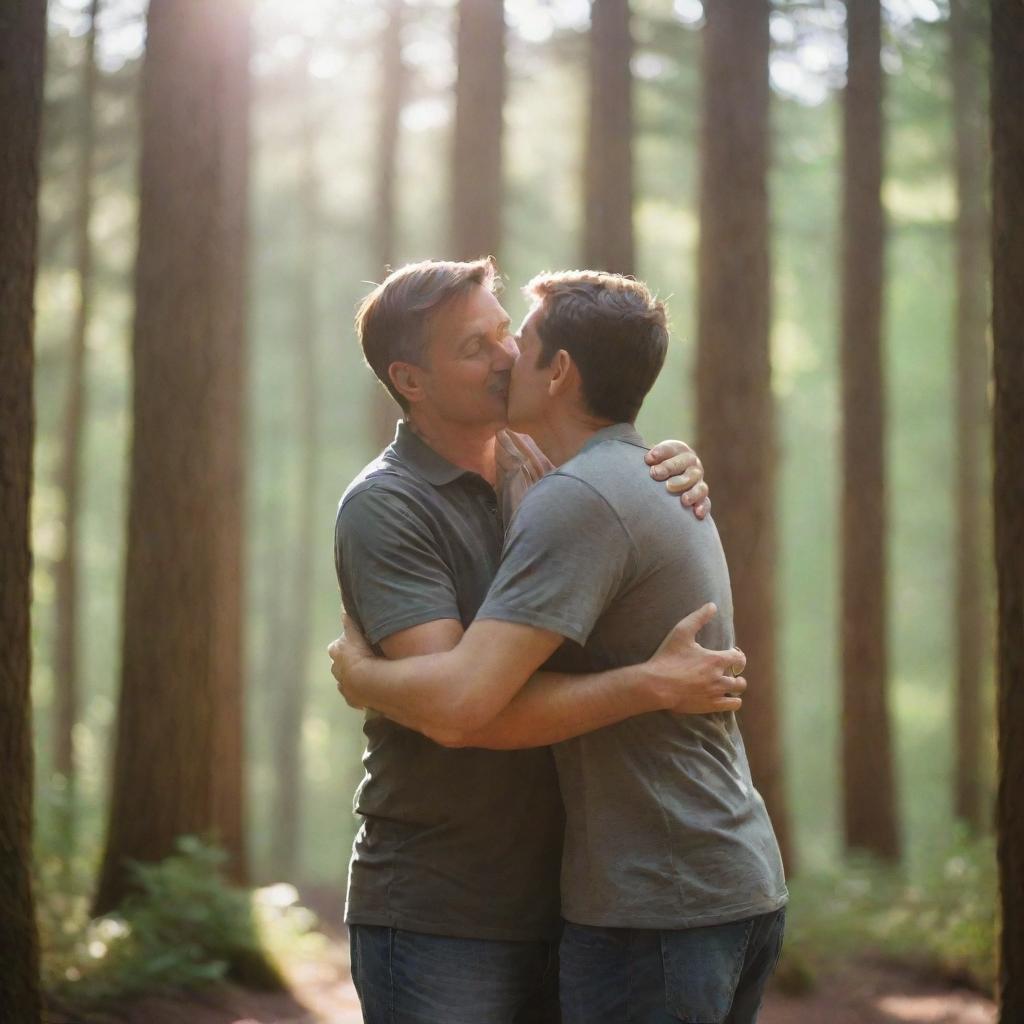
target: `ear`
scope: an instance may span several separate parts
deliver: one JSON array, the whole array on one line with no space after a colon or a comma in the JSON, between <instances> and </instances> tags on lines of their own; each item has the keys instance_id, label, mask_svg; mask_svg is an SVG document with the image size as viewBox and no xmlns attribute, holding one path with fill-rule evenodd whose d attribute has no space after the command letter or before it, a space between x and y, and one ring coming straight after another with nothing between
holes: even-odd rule
<instances>
[{"instance_id":1,"label":"ear","mask_svg":"<svg viewBox=\"0 0 1024 1024\"><path fill-rule=\"evenodd\" d=\"M424 391L421 378L422 368L409 363L395 361L388 366L388 375L395 388L411 405L423 401Z\"/></svg>"},{"instance_id":2,"label":"ear","mask_svg":"<svg viewBox=\"0 0 1024 1024\"><path fill-rule=\"evenodd\" d=\"M562 349L556 353L551 362L549 368L552 375L549 382L549 396L556 397L564 394L573 386L578 377L578 372L574 363L566 350Z\"/></svg>"}]
</instances>

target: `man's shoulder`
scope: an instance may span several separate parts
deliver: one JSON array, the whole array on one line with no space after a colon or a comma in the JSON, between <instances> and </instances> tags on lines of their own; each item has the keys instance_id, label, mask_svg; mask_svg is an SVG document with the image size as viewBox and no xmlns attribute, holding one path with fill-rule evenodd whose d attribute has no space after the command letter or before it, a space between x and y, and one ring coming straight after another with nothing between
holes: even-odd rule
<instances>
[{"instance_id":1,"label":"man's shoulder","mask_svg":"<svg viewBox=\"0 0 1024 1024\"><path fill-rule=\"evenodd\" d=\"M429 515L430 502L429 485L397 460L387 458L387 451L365 467L347 486L338 504L337 521L340 530L347 523L376 519L390 515L417 516Z\"/></svg>"}]
</instances>

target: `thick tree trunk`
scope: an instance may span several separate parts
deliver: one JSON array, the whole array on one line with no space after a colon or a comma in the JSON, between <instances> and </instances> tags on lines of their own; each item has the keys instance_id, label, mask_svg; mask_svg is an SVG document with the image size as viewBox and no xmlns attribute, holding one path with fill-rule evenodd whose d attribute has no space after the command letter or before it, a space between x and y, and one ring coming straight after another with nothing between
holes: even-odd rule
<instances>
[{"instance_id":1,"label":"thick tree trunk","mask_svg":"<svg viewBox=\"0 0 1024 1024\"><path fill-rule=\"evenodd\" d=\"M308 58L303 67L303 102L300 145L302 165L299 182L300 238L300 265L295 296L296 407L299 418L300 473L297 491L297 516L293 518L295 534L289 571L292 580L286 644L290 653L284 673L276 682L279 701L275 724L275 765L277 773L273 827L272 863L279 877L296 879L303 817L303 794L302 727L306 708L311 616L311 590L315 567L316 533L318 423L316 342L318 326L318 298L317 277L319 266L320 181L316 166L316 121L312 103Z\"/></svg>"},{"instance_id":2,"label":"thick tree trunk","mask_svg":"<svg viewBox=\"0 0 1024 1024\"><path fill-rule=\"evenodd\" d=\"M31 659L30 622L31 582L30 510L34 427L33 388L33 297L37 249L37 209L45 37L45 0L23 0L0 8L0 200L0 636L0 760L4 774L0 806L0 1020L14 1024L34 1024L40 1020L38 944L31 885L33 773L30 691Z\"/></svg>"},{"instance_id":3,"label":"thick tree trunk","mask_svg":"<svg viewBox=\"0 0 1024 1024\"><path fill-rule=\"evenodd\" d=\"M488 255L499 256L501 246L503 109L505 90L505 29L503 0L459 0L457 48L457 73L450 205L452 226L449 258L470 259Z\"/></svg>"},{"instance_id":4,"label":"thick tree trunk","mask_svg":"<svg viewBox=\"0 0 1024 1024\"><path fill-rule=\"evenodd\" d=\"M865 850L887 859L898 860L900 847L888 700L885 448L886 425L881 348L885 227L882 203L882 90L880 0L847 0L848 69L844 100L843 147L841 378L843 481L841 511L842 581L841 610L842 670L842 779L844 835L847 848Z\"/></svg>"},{"instance_id":5,"label":"thick tree trunk","mask_svg":"<svg viewBox=\"0 0 1024 1024\"><path fill-rule=\"evenodd\" d=\"M997 843L1002 915L1000 954L1000 1024L1016 1024L1024 1019L1024 759L1024 339L1024 143L1024 82L1020 70L1020 56L1024 51L1024 10L1018 0L991 0L992 73L993 314L995 400L994 404L995 550L998 584L998 751Z\"/></svg>"},{"instance_id":6,"label":"thick tree trunk","mask_svg":"<svg viewBox=\"0 0 1024 1024\"><path fill-rule=\"evenodd\" d=\"M632 275L635 271L633 219L633 175L632 152L633 128L631 59L633 48L630 26L629 0L592 0L591 15L589 74L590 78L589 109L584 174L583 261L589 268Z\"/></svg>"},{"instance_id":7,"label":"thick tree trunk","mask_svg":"<svg viewBox=\"0 0 1024 1024\"><path fill-rule=\"evenodd\" d=\"M715 496L715 515L729 559L733 587L737 641L748 655L751 686L744 700L743 728L754 781L764 797L790 871L794 861L783 775L776 669L775 562L775 433L770 364L771 281L767 180L769 160L769 5L767 0L720 0L707 6L703 62L704 89L701 158L697 381L698 444Z\"/></svg>"},{"instance_id":8,"label":"thick tree trunk","mask_svg":"<svg viewBox=\"0 0 1024 1024\"><path fill-rule=\"evenodd\" d=\"M397 218L396 180L402 109L404 105L408 84L408 71L402 59L402 45L405 14L405 0L389 0L386 20L380 40L381 51L379 95L379 117L376 158L375 193L374 266L374 280L382 280L396 256ZM370 430L374 451L393 441L396 420L400 415L400 409L387 391L374 380Z\"/></svg>"},{"instance_id":9,"label":"thick tree trunk","mask_svg":"<svg viewBox=\"0 0 1024 1024\"><path fill-rule=\"evenodd\" d=\"M953 93L955 166L958 208L955 232L956 254L956 305L955 309L957 464L959 477L954 500L957 588L954 608L956 645L955 755L954 814L975 830L982 828L988 816L982 802L983 685L991 662L992 642L985 590L986 531L987 447L989 369L986 342L988 319L986 291L989 254L987 213L985 203L985 159L987 140L980 46L983 36L975 7L964 0L950 0L951 73Z\"/></svg>"},{"instance_id":10,"label":"thick tree trunk","mask_svg":"<svg viewBox=\"0 0 1024 1024\"><path fill-rule=\"evenodd\" d=\"M241 576L243 399L246 383L244 336L248 121L248 11L244 0L151 0L142 95L142 143L134 348L134 433L131 462L123 662L109 828L96 903L97 912L116 906L126 892L125 860L156 861L171 853L179 835L212 836L227 849L234 878L244 875L242 756Z\"/></svg>"},{"instance_id":11,"label":"thick tree trunk","mask_svg":"<svg viewBox=\"0 0 1024 1024\"><path fill-rule=\"evenodd\" d=\"M55 678L54 773L64 781L62 833L66 851L74 846L76 801L73 732L79 710L78 631L78 539L80 519L80 490L85 399L86 336L90 317L92 272L91 222L95 141L94 112L97 73L95 50L100 0L91 0L83 58L79 119L81 131L78 167L78 188L75 236L77 291L73 327L69 346L70 354L58 486L63 496L64 547L54 567L55 601L55 629L54 674Z\"/></svg>"}]
</instances>

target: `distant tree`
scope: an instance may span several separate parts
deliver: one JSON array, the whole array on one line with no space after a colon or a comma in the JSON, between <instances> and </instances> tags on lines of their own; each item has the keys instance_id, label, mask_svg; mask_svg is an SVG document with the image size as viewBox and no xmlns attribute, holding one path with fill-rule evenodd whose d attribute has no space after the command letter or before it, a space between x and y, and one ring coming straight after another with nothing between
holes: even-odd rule
<instances>
[{"instance_id":1,"label":"distant tree","mask_svg":"<svg viewBox=\"0 0 1024 1024\"><path fill-rule=\"evenodd\" d=\"M118 904L126 892L125 860L154 861L167 856L181 834L212 836L228 850L233 877L244 876L242 741L241 589L243 396L246 389L244 301L248 181L248 9L244 0L151 0L141 100L142 138L134 345L134 434L131 462L122 673L108 834L95 905L99 913Z\"/></svg>"},{"instance_id":2,"label":"distant tree","mask_svg":"<svg viewBox=\"0 0 1024 1024\"><path fill-rule=\"evenodd\" d=\"M499 256L501 246L503 109L505 93L505 28L503 0L459 0L456 53L457 71L450 202L451 220L450 259L471 259L485 255Z\"/></svg>"},{"instance_id":3,"label":"distant tree","mask_svg":"<svg viewBox=\"0 0 1024 1024\"><path fill-rule=\"evenodd\" d=\"M1024 274L1024 90L1024 79L1020 72L1020 56L1024 51L1024 10L1017 0L991 0L992 70L991 74L993 286L994 456L995 559L998 583L998 766L997 839L1002 917L999 957L1000 1024L1016 1024L1024 1019L1024 839L1024 455Z\"/></svg>"},{"instance_id":4,"label":"distant tree","mask_svg":"<svg viewBox=\"0 0 1024 1024\"><path fill-rule=\"evenodd\" d=\"M0 491L0 695L0 760L4 775L0 804L0 1018L13 1024L32 1024L40 1020L38 944L31 883L33 776L30 688L31 662L30 621L31 585L30 509L34 428L33 385L33 298L37 253L37 210L46 13L45 0L26 0L0 7L0 199Z\"/></svg>"},{"instance_id":5,"label":"distant tree","mask_svg":"<svg viewBox=\"0 0 1024 1024\"><path fill-rule=\"evenodd\" d=\"M397 217L397 199L396 195L397 163L402 109L405 103L408 83L408 70L402 58L403 29L406 13L404 0L388 0L385 20L380 40L379 116L377 138L375 183L374 280L383 280L386 268L392 265L396 255ZM374 449L386 446L394 438L395 422L400 410L389 393L374 380L370 431Z\"/></svg>"},{"instance_id":6,"label":"distant tree","mask_svg":"<svg viewBox=\"0 0 1024 1024\"><path fill-rule=\"evenodd\" d=\"M295 292L295 403L299 424L298 450L300 468L294 503L297 514L292 517L293 540L286 576L290 579L286 632L279 639L287 653L280 678L275 680L277 709L273 724L276 783L273 811L274 836L271 855L277 877L296 878L303 818L302 726L306 708L312 595L316 550L318 422L318 373L316 347L319 317L317 288L321 213L319 176L316 164L317 121L313 101L310 67L312 48L308 45L301 65L299 88L299 142L300 168L298 186L299 253Z\"/></svg>"},{"instance_id":7,"label":"distant tree","mask_svg":"<svg viewBox=\"0 0 1024 1024\"><path fill-rule=\"evenodd\" d=\"M955 704L956 753L954 814L977 831L988 817L982 804L983 686L991 656L992 641L985 589L986 486L988 409L987 298L989 251L985 175L987 136L981 43L984 37L979 7L964 0L950 0L950 58L953 95L955 170L958 205L956 223L955 381L958 484L954 500L957 582L954 623L957 653L956 699Z\"/></svg>"},{"instance_id":8,"label":"distant tree","mask_svg":"<svg viewBox=\"0 0 1024 1024\"><path fill-rule=\"evenodd\" d=\"M583 259L586 266L617 273L633 274L635 270L633 219L633 167L632 156L633 128L631 59L633 50L629 0L592 0L589 67L589 105L584 170L584 190Z\"/></svg>"},{"instance_id":9,"label":"distant tree","mask_svg":"<svg viewBox=\"0 0 1024 1024\"><path fill-rule=\"evenodd\" d=\"M842 501L841 506L842 587L841 608L842 672L842 780L844 835L847 848L866 850L892 861L899 858L900 847L888 702L885 447L886 430L881 345L885 230L881 191L883 169L882 136L881 0L847 0L848 71L843 103L841 302Z\"/></svg>"},{"instance_id":10,"label":"distant tree","mask_svg":"<svg viewBox=\"0 0 1024 1024\"><path fill-rule=\"evenodd\" d=\"M789 838L789 818L784 787L776 670L775 566L776 562L775 490L776 448L769 345L771 279L767 179L769 160L769 0L721 0L705 7L698 270L697 439L715 495L715 515L728 556L732 576L737 640L749 658L751 686L744 699L744 735L754 780L766 802L789 868L795 857Z\"/></svg>"},{"instance_id":11,"label":"distant tree","mask_svg":"<svg viewBox=\"0 0 1024 1024\"><path fill-rule=\"evenodd\" d=\"M86 337L90 318L92 282L92 248L90 234L93 200L93 181L95 157L95 97L98 76L95 55L100 0L91 0L81 68L81 86L78 96L79 147L76 174L75 266L76 282L75 310L69 348L68 372L58 484L63 498L64 546L54 566L55 641L54 660L55 719L54 728L54 772L64 780L65 789L61 823L66 850L74 845L76 802L76 773L73 732L79 713L78 628L78 538L80 522L80 490L85 404Z\"/></svg>"}]
</instances>

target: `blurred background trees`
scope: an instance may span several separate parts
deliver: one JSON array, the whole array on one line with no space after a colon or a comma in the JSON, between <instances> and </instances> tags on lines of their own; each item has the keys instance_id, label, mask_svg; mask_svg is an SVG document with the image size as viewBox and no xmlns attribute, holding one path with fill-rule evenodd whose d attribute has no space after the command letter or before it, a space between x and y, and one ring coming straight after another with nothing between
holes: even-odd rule
<instances>
[{"instance_id":1,"label":"blurred background trees","mask_svg":"<svg viewBox=\"0 0 1024 1024\"><path fill-rule=\"evenodd\" d=\"M251 34L240 1L50 0L39 239L32 646L40 851L73 850L96 875L106 820L111 826L100 906L117 902L120 856L159 857L182 831L215 833L253 878L341 886L355 822L349 800L360 774L361 722L337 697L322 649L339 628L330 534L343 486L390 436L398 413L361 362L351 325L356 302L388 267L423 257L497 255L509 286L503 298L514 319L526 310L517 288L536 272L588 263L641 275L669 302L674 345L639 423L648 438L681 436L699 445L733 574L739 641L751 660L744 730L756 778L794 866L804 878L840 865L847 849L866 849L917 870L965 824L984 835L995 794L988 378L987 17L966 0L708 0L299 0L289 5L253 0Z\"/></svg>"}]
</instances>

